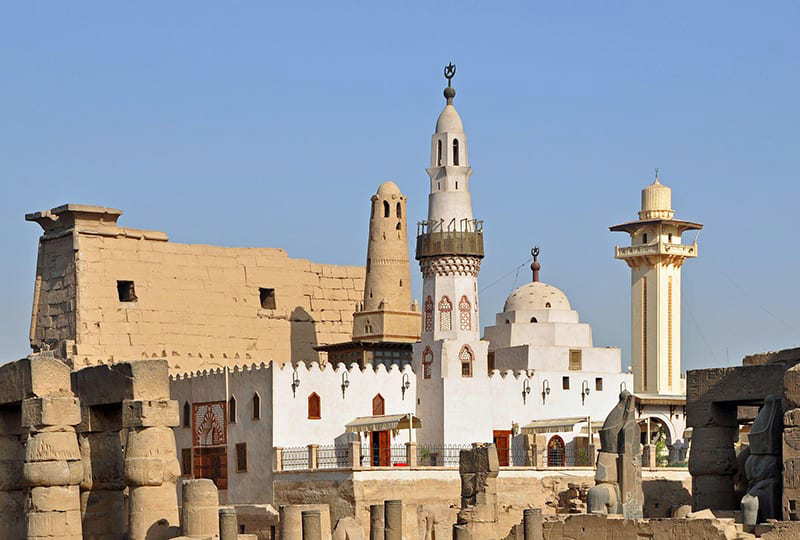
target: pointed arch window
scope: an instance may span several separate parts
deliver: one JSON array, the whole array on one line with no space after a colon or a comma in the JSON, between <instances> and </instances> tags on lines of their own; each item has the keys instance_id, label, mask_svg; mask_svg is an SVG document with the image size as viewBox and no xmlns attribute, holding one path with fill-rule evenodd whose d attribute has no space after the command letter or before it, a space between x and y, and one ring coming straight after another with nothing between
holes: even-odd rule
<instances>
[{"instance_id":1,"label":"pointed arch window","mask_svg":"<svg viewBox=\"0 0 800 540\"><path fill-rule=\"evenodd\" d=\"M321 419L321 402L320 397L316 392L309 394L308 401L308 419Z\"/></svg>"},{"instance_id":2,"label":"pointed arch window","mask_svg":"<svg viewBox=\"0 0 800 540\"><path fill-rule=\"evenodd\" d=\"M182 427L191 427L191 407L188 401L183 404L183 412Z\"/></svg>"},{"instance_id":3,"label":"pointed arch window","mask_svg":"<svg viewBox=\"0 0 800 540\"><path fill-rule=\"evenodd\" d=\"M229 418L228 420L231 425L237 422L237 404L235 396L230 396L228 403L228 412Z\"/></svg>"},{"instance_id":4,"label":"pointed arch window","mask_svg":"<svg viewBox=\"0 0 800 540\"><path fill-rule=\"evenodd\" d=\"M442 141L438 139L437 144L437 166L441 166L442 164Z\"/></svg>"},{"instance_id":5,"label":"pointed arch window","mask_svg":"<svg viewBox=\"0 0 800 540\"><path fill-rule=\"evenodd\" d=\"M432 375L432 371L433 353L430 347L426 347L423 353L422 359L423 377L425 379L430 379Z\"/></svg>"},{"instance_id":6,"label":"pointed arch window","mask_svg":"<svg viewBox=\"0 0 800 540\"><path fill-rule=\"evenodd\" d=\"M384 217L388 218L389 216L390 218L390 206L388 202L389 201L383 201L384 213Z\"/></svg>"},{"instance_id":7,"label":"pointed arch window","mask_svg":"<svg viewBox=\"0 0 800 540\"><path fill-rule=\"evenodd\" d=\"M465 295L460 298L459 307L460 329L468 331L471 330L471 304Z\"/></svg>"},{"instance_id":8,"label":"pointed arch window","mask_svg":"<svg viewBox=\"0 0 800 540\"><path fill-rule=\"evenodd\" d=\"M461 365L461 373L462 377L473 377L473 360L474 356L470 346L464 345L461 350L459 354L459 358Z\"/></svg>"},{"instance_id":9,"label":"pointed arch window","mask_svg":"<svg viewBox=\"0 0 800 540\"><path fill-rule=\"evenodd\" d=\"M443 296L438 305L439 315L440 320L439 327L441 331L450 331L452 328L452 304L447 296Z\"/></svg>"},{"instance_id":10,"label":"pointed arch window","mask_svg":"<svg viewBox=\"0 0 800 540\"><path fill-rule=\"evenodd\" d=\"M385 415L385 401L381 394L376 394L372 401L372 416L381 416Z\"/></svg>"},{"instance_id":11,"label":"pointed arch window","mask_svg":"<svg viewBox=\"0 0 800 540\"><path fill-rule=\"evenodd\" d=\"M397 202L396 205L396 217L399 219L403 218L402 217L402 206L400 202Z\"/></svg>"},{"instance_id":12,"label":"pointed arch window","mask_svg":"<svg viewBox=\"0 0 800 540\"><path fill-rule=\"evenodd\" d=\"M453 164L456 166L460 165L459 164L459 143L458 139L454 139L452 144L453 150Z\"/></svg>"},{"instance_id":13,"label":"pointed arch window","mask_svg":"<svg viewBox=\"0 0 800 540\"><path fill-rule=\"evenodd\" d=\"M261 416L261 408L260 397L257 392L253 394L252 401L252 420L260 420Z\"/></svg>"},{"instance_id":14,"label":"pointed arch window","mask_svg":"<svg viewBox=\"0 0 800 540\"><path fill-rule=\"evenodd\" d=\"M427 296L424 303L424 331L429 332L433 330L433 302L431 296Z\"/></svg>"}]
</instances>

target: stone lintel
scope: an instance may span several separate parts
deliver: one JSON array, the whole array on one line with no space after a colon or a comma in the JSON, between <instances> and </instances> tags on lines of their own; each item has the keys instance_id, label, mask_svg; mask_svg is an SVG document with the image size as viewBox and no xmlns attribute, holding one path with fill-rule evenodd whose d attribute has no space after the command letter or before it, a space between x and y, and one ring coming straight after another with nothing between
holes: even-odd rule
<instances>
[{"instance_id":1,"label":"stone lintel","mask_svg":"<svg viewBox=\"0 0 800 540\"><path fill-rule=\"evenodd\" d=\"M71 395L70 372L70 367L55 358L51 352L44 352L30 355L26 358L0 366L0 404L7 404L19 402L27 398L35 396L60 395Z\"/></svg>"}]
</instances>

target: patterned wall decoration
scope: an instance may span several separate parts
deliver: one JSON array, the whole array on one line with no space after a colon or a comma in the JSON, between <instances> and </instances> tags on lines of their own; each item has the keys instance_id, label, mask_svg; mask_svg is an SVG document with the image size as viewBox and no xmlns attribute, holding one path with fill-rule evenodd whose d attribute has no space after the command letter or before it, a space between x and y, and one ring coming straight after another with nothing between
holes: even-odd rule
<instances>
[{"instance_id":1,"label":"patterned wall decoration","mask_svg":"<svg viewBox=\"0 0 800 540\"><path fill-rule=\"evenodd\" d=\"M193 446L197 447L206 446L219 446L226 445L227 441L227 428L226 404L223 400L218 402L193 403L192 423L193 433Z\"/></svg>"}]
</instances>

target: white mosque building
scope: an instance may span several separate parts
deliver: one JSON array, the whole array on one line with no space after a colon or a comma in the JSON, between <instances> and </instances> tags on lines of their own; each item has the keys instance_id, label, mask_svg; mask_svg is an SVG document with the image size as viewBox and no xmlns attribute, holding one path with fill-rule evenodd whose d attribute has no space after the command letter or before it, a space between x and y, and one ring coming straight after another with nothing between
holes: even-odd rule
<instances>
[{"instance_id":1,"label":"white mosque building","mask_svg":"<svg viewBox=\"0 0 800 540\"><path fill-rule=\"evenodd\" d=\"M430 182L427 220L418 225L416 255L423 276L420 340L414 344L411 363L314 363L280 367L263 358L250 369L218 370L174 376L171 385L172 396L183 404L184 420L176 436L186 475L214 475L230 503L270 499L273 468L412 465L409 455L394 449L415 443L415 462L427 465L457 465L457 450L479 440L496 442L501 465L564 466L590 464L596 430L617 401L621 389L634 389L634 374L622 369L619 348L594 346L591 325L581 321L564 292L539 280L540 263L534 255L533 281L513 291L481 339L477 279L483 254L483 224L472 215L470 151L462 120L454 105L455 91L449 83L456 69L447 67L446 105L439 115L431 142L431 158L427 170ZM405 229L405 212L393 214L390 207L386 215L398 232ZM368 272L398 272L394 265L368 265ZM382 237L371 236L370 250L377 250ZM353 462L353 447L360 447L360 456ZM405 200L399 190L392 190L393 197ZM674 442L681 428L673 428ZM372 206L382 203L373 196Z\"/></svg>"}]
</instances>

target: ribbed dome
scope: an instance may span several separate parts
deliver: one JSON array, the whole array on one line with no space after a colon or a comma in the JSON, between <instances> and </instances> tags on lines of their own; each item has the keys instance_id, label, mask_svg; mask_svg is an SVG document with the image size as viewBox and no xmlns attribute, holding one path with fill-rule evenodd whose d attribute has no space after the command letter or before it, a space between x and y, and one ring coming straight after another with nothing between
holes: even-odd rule
<instances>
[{"instance_id":1,"label":"ribbed dome","mask_svg":"<svg viewBox=\"0 0 800 540\"><path fill-rule=\"evenodd\" d=\"M399 187L395 182L391 181L386 181L379 186L377 193L379 195L393 195L397 194L397 195L401 194Z\"/></svg>"},{"instance_id":2,"label":"ribbed dome","mask_svg":"<svg viewBox=\"0 0 800 540\"><path fill-rule=\"evenodd\" d=\"M564 292L553 286L540 282L530 282L512 292L507 299L504 308L503 312L520 311L529 311L545 309L572 310L568 299Z\"/></svg>"},{"instance_id":3,"label":"ribbed dome","mask_svg":"<svg viewBox=\"0 0 800 540\"><path fill-rule=\"evenodd\" d=\"M458 113L453 105L449 104L445 106L438 118L436 126L436 133L452 132L463 132L463 123Z\"/></svg>"},{"instance_id":4,"label":"ribbed dome","mask_svg":"<svg viewBox=\"0 0 800 540\"><path fill-rule=\"evenodd\" d=\"M671 189L663 184L662 185L657 177L654 182L642 190L641 201L641 210L639 214L640 219L644 220L649 219L670 219L674 216L674 212L671 207Z\"/></svg>"}]
</instances>

